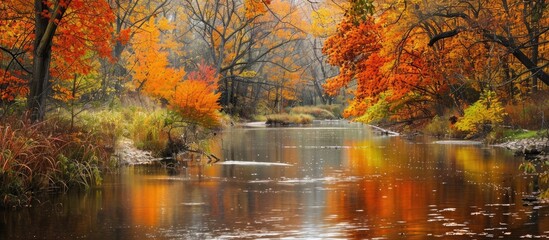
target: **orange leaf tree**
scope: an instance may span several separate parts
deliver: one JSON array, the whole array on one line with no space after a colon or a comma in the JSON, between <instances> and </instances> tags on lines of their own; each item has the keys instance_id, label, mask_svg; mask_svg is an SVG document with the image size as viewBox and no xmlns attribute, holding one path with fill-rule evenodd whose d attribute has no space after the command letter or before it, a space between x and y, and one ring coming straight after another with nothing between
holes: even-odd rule
<instances>
[{"instance_id":1,"label":"orange leaf tree","mask_svg":"<svg viewBox=\"0 0 549 240\"><path fill-rule=\"evenodd\" d=\"M183 0L186 14L184 18L193 20L188 25L191 32L198 36L193 43L201 48L196 57L201 61L206 62L214 67L220 78L219 89L221 93L221 103L225 111L230 114L247 115L256 108L247 106L255 105L260 97L264 96L263 90L272 85L280 85L269 80L272 75L267 70L277 69L275 71L285 72L289 69L294 70L281 55L281 51L287 51L300 39L305 36L295 27L301 25L297 7L292 3L285 1L246 0L231 1L221 0Z\"/></svg>"},{"instance_id":2,"label":"orange leaf tree","mask_svg":"<svg viewBox=\"0 0 549 240\"><path fill-rule=\"evenodd\" d=\"M7 76L14 77L28 82L28 90L10 91L12 96L4 95L13 98L13 94L24 94L28 92L27 105L32 121L38 121L43 119L46 111L46 101L56 80L73 79L74 74L88 74L94 66L91 56L105 57L110 54L110 42L104 40L109 38L113 16L109 5L103 0L95 1L73 0L35 0L33 5L21 0L3 1L1 5L3 15L0 19L4 24L0 24L0 32L6 33L7 38L2 37L0 44L4 53L8 53L8 64L4 64L6 57L2 55L2 66L5 66L3 72L12 72L2 75L4 83ZM21 81L8 81L12 84ZM18 67L14 67L13 62L17 63ZM24 55L29 52L33 54Z\"/></svg>"},{"instance_id":3,"label":"orange leaf tree","mask_svg":"<svg viewBox=\"0 0 549 240\"><path fill-rule=\"evenodd\" d=\"M130 58L130 62L136 62L132 69L132 73L133 81L130 85L136 90L154 98L163 100L172 111L178 114L177 118L171 120L186 125L195 125L210 128L220 125L218 111L220 107L218 103L219 95L215 91L217 88L217 78L214 69L203 64L199 65L198 71L186 74L184 70L176 67L172 66L168 60L168 52L171 47L171 43L167 43L161 40L165 39L156 23L164 24L162 20L157 22L155 18L151 18L131 40L131 45L133 53Z\"/></svg>"},{"instance_id":4,"label":"orange leaf tree","mask_svg":"<svg viewBox=\"0 0 549 240\"><path fill-rule=\"evenodd\" d=\"M379 96L383 95L393 118L397 120L423 119L453 111L462 114L467 106L477 100L481 92L499 90L505 95L512 97L518 93L525 93L522 87L516 88L530 78L532 92L536 90L538 79L545 83L547 65L545 59L540 58L547 50L548 28L546 15L547 5L542 1L497 1L474 5L462 1L428 2L415 1L409 2L386 0L373 1L365 0L350 0L346 16L339 25L336 33L327 39L324 50L330 64L339 67L339 74L324 85L326 92L333 95L339 93L341 89L351 89L353 97L345 115L358 117L366 113L367 109L380 101ZM531 76L521 77L521 73L531 73ZM373 11L374 4L377 10Z\"/></svg>"}]
</instances>

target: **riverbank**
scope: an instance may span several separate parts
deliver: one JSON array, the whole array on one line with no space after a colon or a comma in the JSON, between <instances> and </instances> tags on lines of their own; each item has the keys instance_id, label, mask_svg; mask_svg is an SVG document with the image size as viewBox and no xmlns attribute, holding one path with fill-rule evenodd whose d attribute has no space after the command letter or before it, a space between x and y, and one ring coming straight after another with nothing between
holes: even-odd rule
<instances>
[{"instance_id":1,"label":"riverbank","mask_svg":"<svg viewBox=\"0 0 549 240\"><path fill-rule=\"evenodd\" d=\"M109 167L110 163L111 136L101 133L91 134L87 129L73 126L69 122L57 119L50 119L38 123L34 123L16 118L4 119L0 126L0 207L13 207L28 206L36 194L47 192L58 192L74 188L88 188L102 183L101 169Z\"/></svg>"},{"instance_id":2,"label":"riverbank","mask_svg":"<svg viewBox=\"0 0 549 240\"><path fill-rule=\"evenodd\" d=\"M124 138L118 142L115 151L115 155L118 160L118 165L132 165L149 164L154 162L158 159L152 156L152 152L143 150L136 148L134 143L131 139Z\"/></svg>"},{"instance_id":3,"label":"riverbank","mask_svg":"<svg viewBox=\"0 0 549 240\"><path fill-rule=\"evenodd\" d=\"M513 140L498 144L493 146L502 147L514 151L515 155L529 157L527 158L532 158L549 159L549 138L529 138L525 139Z\"/></svg>"}]
</instances>

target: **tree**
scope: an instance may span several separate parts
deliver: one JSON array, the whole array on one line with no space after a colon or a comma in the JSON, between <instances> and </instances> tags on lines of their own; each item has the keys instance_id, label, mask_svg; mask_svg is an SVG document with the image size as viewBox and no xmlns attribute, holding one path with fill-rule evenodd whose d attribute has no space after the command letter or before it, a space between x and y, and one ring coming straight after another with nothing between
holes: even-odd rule
<instances>
[{"instance_id":1,"label":"tree","mask_svg":"<svg viewBox=\"0 0 549 240\"><path fill-rule=\"evenodd\" d=\"M346 116L362 116L370 107L379 102L379 95L384 94L393 120L402 121L427 119L450 112L464 113L464 108L478 100L481 92L488 91L500 91L511 96L536 88L522 85L528 78L522 77L520 72L530 73L533 78L543 80L547 64L541 56L547 41L547 26L545 18L540 18L545 10L543 2L532 1L520 2L503 1L489 2L475 1L471 2L457 1L434 2L384 1L375 2L376 11L370 11L371 1L357 1L351 0L346 15L339 25L337 33L329 37L324 46L324 53L328 55L329 63L340 68L338 76L328 80L324 87L329 94L338 94L341 89L352 89L353 99L346 111Z\"/></svg>"},{"instance_id":2,"label":"tree","mask_svg":"<svg viewBox=\"0 0 549 240\"><path fill-rule=\"evenodd\" d=\"M444 5L436 6L421 13L426 18L439 23L440 29L434 32L429 42L429 46L432 46L442 39L456 37L465 32L476 32L482 40L489 41L497 44L504 48L532 74L533 89L537 89L537 79L541 80L545 85L549 85L549 75L546 69L547 63L540 65L540 57L539 48L547 45L547 41L539 41L542 39L548 39L549 21L544 16L548 8L546 1L524 1L502 0L484 4L480 2L473 4L461 2L451 5Z\"/></svg>"},{"instance_id":3,"label":"tree","mask_svg":"<svg viewBox=\"0 0 549 240\"><path fill-rule=\"evenodd\" d=\"M132 82L129 83L137 93L143 92L156 98L162 98L167 99L179 81L182 80L185 74L184 70L171 66L168 59L168 51L172 46L161 41L162 36L161 29L157 24L156 18L151 18L148 22L142 26L140 31L135 34L131 41L132 54L129 58L129 62L133 62L132 71ZM159 22L165 21L162 18Z\"/></svg>"},{"instance_id":4,"label":"tree","mask_svg":"<svg viewBox=\"0 0 549 240\"><path fill-rule=\"evenodd\" d=\"M25 54L31 50L29 44L25 44L23 39L28 39L32 26L28 21L22 21L22 17L30 15L33 7L21 1L12 1L10 2L4 2L0 3L0 10L3 14L0 17L0 48L0 99L3 106L9 104L19 97L28 94L28 83L25 78L30 74L29 66L25 61Z\"/></svg>"},{"instance_id":5,"label":"tree","mask_svg":"<svg viewBox=\"0 0 549 240\"><path fill-rule=\"evenodd\" d=\"M112 14L108 5L105 1L62 0L35 0L33 5L17 0L12 0L2 4L2 8L6 10L6 17L1 20L9 24L1 26L2 31L10 31L10 37L1 42L3 52L8 53L17 64L19 69L15 68L11 69L12 63L7 64L4 72L8 72L11 79L10 84L17 82L13 77L24 81L28 80L28 86L27 107L30 113L31 120L36 121L42 120L46 112L46 102L51 93L53 82L52 77L59 79L72 79L73 75L68 72L78 72L85 73L91 70L87 60L83 57L91 51L98 53L101 57L107 56L110 51L110 43L103 40L110 35L110 24L112 20ZM11 93L22 94L27 93L27 89L19 91L11 91ZM33 52L28 56L24 57L26 52ZM27 68L31 63L33 67Z\"/></svg>"},{"instance_id":6,"label":"tree","mask_svg":"<svg viewBox=\"0 0 549 240\"><path fill-rule=\"evenodd\" d=\"M148 22L141 27L140 31L135 34L131 41L132 54L130 58L130 62L135 62L135 66L132 69L132 77L133 81L131 85L137 92L141 92L155 99L159 99L167 105L173 112L177 113L177 117L171 121L172 126L179 126L178 124L201 126L207 128L212 128L220 125L217 111L221 108L218 103L219 98L219 94L215 92L218 80L217 76L211 67L203 64L199 65L198 71L187 74L183 69L173 66L169 62L169 49L176 47L162 35L162 31L173 27L166 23L164 19L156 20L156 18L150 18Z\"/></svg>"},{"instance_id":7,"label":"tree","mask_svg":"<svg viewBox=\"0 0 549 240\"><path fill-rule=\"evenodd\" d=\"M241 105L239 100L245 97L239 95L242 90L246 89L246 85L255 84L262 85L266 83L259 79L255 82L249 81L251 78L242 78L241 75L247 72L260 72L265 65L270 63L270 57L274 55L277 49L281 49L302 37L294 26L296 19L296 8L285 2L271 2L254 0L238 1L216 0L199 1L193 0L185 0L184 4L190 22L191 30L204 46L206 51L200 55L207 56L201 59L214 66L221 79L219 90L222 94L222 103L226 112L238 114L243 112L237 108Z\"/></svg>"},{"instance_id":8,"label":"tree","mask_svg":"<svg viewBox=\"0 0 549 240\"><path fill-rule=\"evenodd\" d=\"M101 84L103 97L109 97L109 92L115 92L120 93L123 84L129 80L126 77L129 71L126 67L134 65L126 60L123 56L131 39L140 31L142 27L150 21L150 19L164 11L170 4L171 0L112 0L108 2L114 13L113 30L112 36L113 40L112 58L115 63L102 61L104 76Z\"/></svg>"}]
</instances>

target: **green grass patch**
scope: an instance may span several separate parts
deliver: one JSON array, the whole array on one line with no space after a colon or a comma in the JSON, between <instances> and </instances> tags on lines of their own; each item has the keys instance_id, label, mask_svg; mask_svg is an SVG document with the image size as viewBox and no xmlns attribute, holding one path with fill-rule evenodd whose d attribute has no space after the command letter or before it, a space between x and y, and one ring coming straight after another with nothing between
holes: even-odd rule
<instances>
[{"instance_id":1,"label":"green grass patch","mask_svg":"<svg viewBox=\"0 0 549 240\"><path fill-rule=\"evenodd\" d=\"M503 133L503 138L507 140L517 140L531 138L535 138L540 137L543 135L543 131L539 131L525 130L520 129L518 130L505 130Z\"/></svg>"}]
</instances>

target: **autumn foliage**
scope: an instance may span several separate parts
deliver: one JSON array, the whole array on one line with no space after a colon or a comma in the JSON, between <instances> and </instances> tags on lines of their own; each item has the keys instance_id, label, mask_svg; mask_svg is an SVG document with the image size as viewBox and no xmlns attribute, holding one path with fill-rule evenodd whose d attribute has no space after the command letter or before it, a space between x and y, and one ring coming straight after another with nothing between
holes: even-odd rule
<instances>
[{"instance_id":1,"label":"autumn foliage","mask_svg":"<svg viewBox=\"0 0 549 240\"><path fill-rule=\"evenodd\" d=\"M214 127L219 125L219 120L218 111L221 107L219 106L218 101L220 94L213 92L217 85L210 85L206 82L200 79L197 80L189 79L177 85L173 97L169 99L170 106L175 112L179 113L185 122L196 124L206 127Z\"/></svg>"},{"instance_id":2,"label":"autumn foliage","mask_svg":"<svg viewBox=\"0 0 549 240\"><path fill-rule=\"evenodd\" d=\"M168 59L168 53L167 49L174 47L170 43L161 41L162 35L155 19L151 19L136 36L132 42L132 46L134 53L131 57L135 63L133 70L133 82L130 83L135 89L157 99L162 99L166 101L170 109L179 114L181 121L190 124L194 124L206 127L214 127L219 125L219 121L218 112L221 108L218 102L220 94L216 93L217 85L217 74L213 68L203 63L199 65L197 70L186 74L183 69L171 66Z\"/></svg>"},{"instance_id":3,"label":"autumn foliage","mask_svg":"<svg viewBox=\"0 0 549 240\"><path fill-rule=\"evenodd\" d=\"M324 84L325 91L333 96L349 93L353 96L345 112L346 116L367 120L372 113L369 109L385 105L388 112L386 118L399 122L426 119L446 114L465 115L464 119L470 119L474 111L466 109L477 106L480 96L487 92L501 96L504 102L527 98L530 94L546 87L548 80L547 60L541 57L547 54L548 24L546 16L546 5L541 1L522 2L518 1L504 1L486 2L475 7L459 1L441 2L421 2L407 3L384 1L349 1L349 7L336 32L325 41L323 51L328 57L328 63L339 68L339 73Z\"/></svg>"},{"instance_id":4,"label":"autumn foliage","mask_svg":"<svg viewBox=\"0 0 549 240\"><path fill-rule=\"evenodd\" d=\"M57 22L58 26L52 46L52 56L50 68L50 73L53 85L62 90L57 93L63 94L63 89L67 88L67 84L62 81L71 81L75 75L90 75L98 66L98 58L108 58L111 54L111 43L108 39L112 31L113 16L112 11L106 1L94 1L75 0L71 1L61 1L60 6L68 7L61 21L50 19ZM0 3L0 8L4 16L0 17L0 45L5 50L0 53L0 66L2 66L0 79L2 92L1 96L4 101L10 101L17 97L24 97L28 92L28 86L23 86L31 72L32 56L29 52L33 51L33 35L34 27L33 22L34 16L33 5L23 1L14 0ZM40 14L49 19L53 13L45 11ZM53 5L50 1L44 1L48 4ZM59 96L60 100L67 96Z\"/></svg>"}]
</instances>

